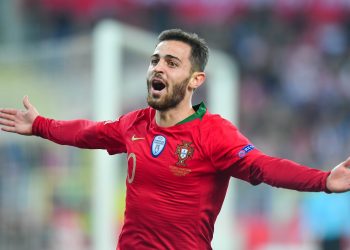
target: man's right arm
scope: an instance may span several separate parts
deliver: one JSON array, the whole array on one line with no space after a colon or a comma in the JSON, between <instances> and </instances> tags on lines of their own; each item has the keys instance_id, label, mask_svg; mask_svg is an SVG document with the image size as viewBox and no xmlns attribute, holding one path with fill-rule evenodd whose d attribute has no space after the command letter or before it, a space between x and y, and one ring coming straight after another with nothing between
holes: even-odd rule
<instances>
[{"instance_id":1,"label":"man's right arm","mask_svg":"<svg viewBox=\"0 0 350 250\"><path fill-rule=\"evenodd\" d=\"M97 149L106 149L111 154L126 152L124 141L120 131L120 121L108 122L97 122L85 120L60 121L42 117L33 105L29 101L28 97L26 95L23 100L23 104L26 110L8 109L0 109L0 122L1 130L6 132L15 133L22 135L36 135L62 145L69 145L82 148Z\"/></svg>"},{"instance_id":2,"label":"man's right arm","mask_svg":"<svg viewBox=\"0 0 350 250\"><path fill-rule=\"evenodd\" d=\"M77 147L81 148L94 149L108 149L110 144L117 142L112 140L112 136L108 136L108 132L106 132L106 129L112 130L112 127L106 128L106 122L96 122L88 120L75 120L63 121L46 118L38 116L33 123L32 128L32 134L49 140L62 145L68 145Z\"/></svg>"}]
</instances>

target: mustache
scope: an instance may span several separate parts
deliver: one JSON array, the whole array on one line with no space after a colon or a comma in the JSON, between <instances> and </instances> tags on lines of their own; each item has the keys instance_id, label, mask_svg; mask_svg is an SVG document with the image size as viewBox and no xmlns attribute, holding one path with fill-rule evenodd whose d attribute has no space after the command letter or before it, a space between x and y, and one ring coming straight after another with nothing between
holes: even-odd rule
<instances>
[{"instance_id":1,"label":"mustache","mask_svg":"<svg viewBox=\"0 0 350 250\"><path fill-rule=\"evenodd\" d=\"M146 80L148 88L151 86L154 80L159 81L160 81L165 85L167 86L168 85L167 80L165 80L161 73L153 73L155 74L151 74Z\"/></svg>"},{"instance_id":2,"label":"mustache","mask_svg":"<svg viewBox=\"0 0 350 250\"><path fill-rule=\"evenodd\" d=\"M150 76L150 79L152 79L156 78L162 80L164 80L165 82L165 80L162 74L158 72L154 73Z\"/></svg>"}]
</instances>

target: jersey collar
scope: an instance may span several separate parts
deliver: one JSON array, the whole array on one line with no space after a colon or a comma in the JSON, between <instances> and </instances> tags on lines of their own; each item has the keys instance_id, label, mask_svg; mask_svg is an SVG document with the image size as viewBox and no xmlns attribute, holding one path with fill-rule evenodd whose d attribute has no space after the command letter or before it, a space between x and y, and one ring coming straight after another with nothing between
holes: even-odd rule
<instances>
[{"instance_id":1,"label":"jersey collar","mask_svg":"<svg viewBox=\"0 0 350 250\"><path fill-rule=\"evenodd\" d=\"M186 118L178 123L176 124L178 125L186 123L198 118L201 119L202 119L207 110L207 109L204 103L202 101L200 104L193 106L193 108L195 111L195 113Z\"/></svg>"}]
</instances>

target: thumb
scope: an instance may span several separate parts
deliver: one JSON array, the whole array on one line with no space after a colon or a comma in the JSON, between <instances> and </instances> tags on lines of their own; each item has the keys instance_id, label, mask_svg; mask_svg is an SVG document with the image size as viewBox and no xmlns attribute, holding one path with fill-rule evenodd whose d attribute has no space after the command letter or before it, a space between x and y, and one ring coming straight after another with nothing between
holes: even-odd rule
<instances>
[{"instance_id":1,"label":"thumb","mask_svg":"<svg viewBox=\"0 0 350 250\"><path fill-rule=\"evenodd\" d=\"M31 108L32 106L30 102L29 103L29 98L26 94L26 96L24 96L23 100L23 104L24 106L27 110Z\"/></svg>"},{"instance_id":2,"label":"thumb","mask_svg":"<svg viewBox=\"0 0 350 250\"><path fill-rule=\"evenodd\" d=\"M350 168L350 157L348 158L344 161L344 166Z\"/></svg>"}]
</instances>

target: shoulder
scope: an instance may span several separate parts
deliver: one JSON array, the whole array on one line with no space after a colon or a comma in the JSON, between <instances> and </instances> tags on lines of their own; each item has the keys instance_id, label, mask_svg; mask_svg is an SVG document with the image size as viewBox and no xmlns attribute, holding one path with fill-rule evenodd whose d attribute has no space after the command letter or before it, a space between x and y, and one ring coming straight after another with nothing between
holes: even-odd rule
<instances>
[{"instance_id":1,"label":"shoulder","mask_svg":"<svg viewBox=\"0 0 350 250\"><path fill-rule=\"evenodd\" d=\"M217 114L213 114L207 111L207 113L203 116L202 121L202 126L201 126L203 131L208 131L213 132L223 130L237 131L238 130L236 126L230 121L222 117L221 115Z\"/></svg>"},{"instance_id":2,"label":"shoulder","mask_svg":"<svg viewBox=\"0 0 350 250\"><path fill-rule=\"evenodd\" d=\"M211 151L219 150L223 148L230 148L235 147L239 145L247 144L248 139L244 136L234 124L230 121L217 114L212 114L208 113L203 117L201 129L200 129L202 144L207 146Z\"/></svg>"},{"instance_id":3,"label":"shoulder","mask_svg":"<svg viewBox=\"0 0 350 250\"><path fill-rule=\"evenodd\" d=\"M153 113L153 109L149 107L146 108L140 109L139 109L128 112L124 114L121 118L128 119L137 119L149 117Z\"/></svg>"},{"instance_id":4,"label":"shoulder","mask_svg":"<svg viewBox=\"0 0 350 250\"><path fill-rule=\"evenodd\" d=\"M141 122L142 123L149 123L153 119L155 111L152 108L148 107L146 108L140 109L129 112L123 115L119 118L119 121L125 126L133 126Z\"/></svg>"},{"instance_id":5,"label":"shoulder","mask_svg":"<svg viewBox=\"0 0 350 250\"><path fill-rule=\"evenodd\" d=\"M216 168L222 170L234 165L234 163L254 148L247 137L245 137L233 123L219 115L215 114L208 114L203 117L203 125L201 129L201 143L204 152L211 161Z\"/></svg>"}]
</instances>

